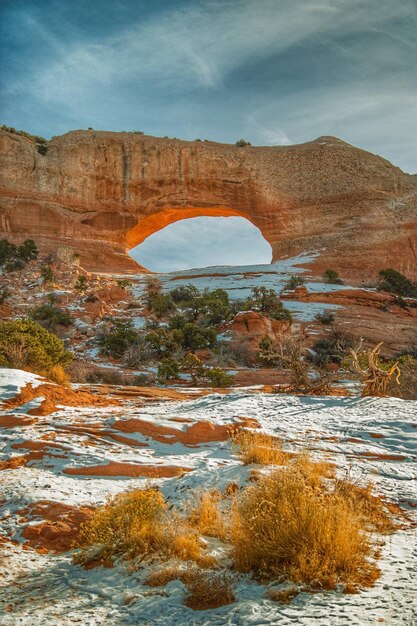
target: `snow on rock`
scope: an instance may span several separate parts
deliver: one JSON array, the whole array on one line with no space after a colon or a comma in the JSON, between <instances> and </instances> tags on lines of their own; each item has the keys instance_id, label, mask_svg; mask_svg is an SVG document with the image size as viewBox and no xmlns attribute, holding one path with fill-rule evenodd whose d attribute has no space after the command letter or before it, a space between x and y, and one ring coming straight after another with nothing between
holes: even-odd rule
<instances>
[{"instance_id":1,"label":"snow on rock","mask_svg":"<svg viewBox=\"0 0 417 626\"><path fill-rule=\"evenodd\" d=\"M35 374L17 369L5 368L0 368L0 400L5 400L15 396L24 387L30 382L34 388L45 382L45 379Z\"/></svg>"},{"instance_id":2,"label":"snow on rock","mask_svg":"<svg viewBox=\"0 0 417 626\"><path fill-rule=\"evenodd\" d=\"M241 464L227 440L202 438L191 445L185 436L194 424L212 425L215 431L245 419L264 431L282 438L286 449L295 451L308 448L314 456L324 456L335 463L339 472L361 483L374 482L376 491L402 507L411 518L416 517L416 469L417 449L416 404L394 398L314 397L259 393L257 389L239 389L226 394L214 393L185 400L164 401L129 398L119 406L101 407L67 407L54 414L2 428L1 460L36 452L25 465L0 471L0 516L3 557L0 561L0 623L9 626L20 624L38 626L83 624L117 626L142 624L146 626L259 626L321 625L374 626L378 623L400 626L411 626L416 616L414 579L417 544L415 528L401 530L389 538L383 547L380 565L383 574L374 587L353 595L337 592L301 593L287 606L265 598L266 587L245 575L237 575L236 602L213 610L195 612L183 605L185 590L182 582L174 581L162 588L151 588L143 585L146 569L129 573L123 562L110 569L100 567L88 571L71 562L71 553L39 554L27 546L23 549L22 524L36 524L39 520L33 519L23 522L18 512L44 500L76 507L101 504L108 497L126 489L146 487L150 482L148 477L67 475L65 469L115 464L132 464L159 467L185 467L190 470L180 477L151 479L159 486L170 505L182 507L200 491L225 488L229 483L246 484L251 468ZM16 373L13 385L39 380L31 374ZM9 393L7 378L0 369L3 392Z\"/></svg>"}]
</instances>

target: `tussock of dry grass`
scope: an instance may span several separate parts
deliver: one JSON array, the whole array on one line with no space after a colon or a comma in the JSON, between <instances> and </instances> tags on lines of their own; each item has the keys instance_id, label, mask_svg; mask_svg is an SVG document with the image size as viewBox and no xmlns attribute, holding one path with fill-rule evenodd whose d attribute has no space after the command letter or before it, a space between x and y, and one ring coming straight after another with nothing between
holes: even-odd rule
<instances>
[{"instance_id":1,"label":"tussock of dry grass","mask_svg":"<svg viewBox=\"0 0 417 626\"><path fill-rule=\"evenodd\" d=\"M67 373L61 365L56 365L51 368L48 374L48 378L54 382L58 384L66 387L70 387L70 379Z\"/></svg>"},{"instance_id":2,"label":"tussock of dry grass","mask_svg":"<svg viewBox=\"0 0 417 626\"><path fill-rule=\"evenodd\" d=\"M158 490L150 489L137 490L117 495L109 499L105 505L96 509L89 520L81 529L77 544L83 551L75 557L75 561L83 565L88 565L93 562L120 555L128 559L155 555L162 559L175 558L185 561L193 561L201 567L215 567L217 563L216 559L204 553L204 546L195 529L190 528L174 513L168 511L162 495ZM221 517L215 520L210 517L203 505L202 523L206 525L221 521Z\"/></svg>"},{"instance_id":3,"label":"tussock of dry grass","mask_svg":"<svg viewBox=\"0 0 417 626\"><path fill-rule=\"evenodd\" d=\"M90 547L101 547L101 556L106 556L122 554L128 558L138 555L146 555L167 549L169 541L164 523L166 512L166 506L162 494L153 488L122 493L108 499L105 505L96 509L91 517L81 529L77 544L86 549Z\"/></svg>"},{"instance_id":4,"label":"tussock of dry grass","mask_svg":"<svg viewBox=\"0 0 417 626\"><path fill-rule=\"evenodd\" d=\"M219 503L221 499L221 494L217 492L204 493L199 496L195 505L189 514L188 521L190 525L198 530L203 535L223 538L225 531L225 527L222 514Z\"/></svg>"},{"instance_id":5,"label":"tussock of dry grass","mask_svg":"<svg viewBox=\"0 0 417 626\"><path fill-rule=\"evenodd\" d=\"M183 581L187 589L187 594L184 601L185 605L195 610L205 610L215 608L235 602L235 597L233 587L233 579L231 575L223 571L216 571L192 569L188 571Z\"/></svg>"},{"instance_id":6,"label":"tussock of dry grass","mask_svg":"<svg viewBox=\"0 0 417 626\"><path fill-rule=\"evenodd\" d=\"M371 586L380 573L373 560L374 550L367 532L367 523L362 513L356 511L356 503L341 490L329 487L323 479L327 466L321 467L305 457L287 467L262 478L255 484L246 488L235 503L231 532L234 562L237 569L246 572L252 571L262 577L282 576L297 583L304 583L314 587L334 588L337 583L345 583L351 587Z\"/></svg>"},{"instance_id":7,"label":"tussock of dry grass","mask_svg":"<svg viewBox=\"0 0 417 626\"><path fill-rule=\"evenodd\" d=\"M270 465L283 465L287 463L291 455L282 449L280 440L264 433L254 432L246 430L242 430L231 438L233 449L245 465L253 464Z\"/></svg>"}]
</instances>

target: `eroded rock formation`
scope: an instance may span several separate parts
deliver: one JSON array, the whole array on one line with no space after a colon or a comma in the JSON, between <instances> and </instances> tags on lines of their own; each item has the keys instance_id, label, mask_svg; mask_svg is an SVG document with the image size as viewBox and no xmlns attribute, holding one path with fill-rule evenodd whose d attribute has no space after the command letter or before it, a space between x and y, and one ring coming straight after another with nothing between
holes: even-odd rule
<instances>
[{"instance_id":1,"label":"eroded rock formation","mask_svg":"<svg viewBox=\"0 0 417 626\"><path fill-rule=\"evenodd\" d=\"M52 139L44 156L28 138L1 131L0 236L19 241L27 237L33 238L46 250L63 250L68 258L79 254L81 266L91 271L138 271L138 266L125 252L173 221L198 216L243 216L257 226L272 247L274 260L301 252L318 251L319 255L311 266L318 272L330 267L351 279L366 279L382 268L393 267L413 278L417 279L417 176L408 175L385 160L331 137L322 137L306 144L278 147L240 147L208 142L188 142L123 133L76 131Z\"/></svg>"}]
</instances>

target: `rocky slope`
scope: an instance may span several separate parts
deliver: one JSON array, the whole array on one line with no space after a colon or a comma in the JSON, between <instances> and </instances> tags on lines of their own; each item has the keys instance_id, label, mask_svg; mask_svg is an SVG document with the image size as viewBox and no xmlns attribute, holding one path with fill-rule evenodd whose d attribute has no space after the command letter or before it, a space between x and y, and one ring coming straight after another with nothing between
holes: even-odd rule
<instances>
[{"instance_id":1,"label":"rocky slope","mask_svg":"<svg viewBox=\"0 0 417 626\"><path fill-rule=\"evenodd\" d=\"M330 266L351 280L367 279L383 267L394 267L413 279L417 279L417 177L406 174L383 159L331 137L323 137L303 145L276 147L240 147L208 142L188 142L122 133L91 131L73 131L50 141L45 154L39 154L35 143L26 137L4 131L0 133L0 161L2 173L0 184L0 236L19 241L28 236L40 242L45 250L59 250L60 255L70 260L74 254L81 254L81 263L87 270L138 271L138 266L125 252L173 221L202 215L244 216L257 226L273 248L273 259L314 250L321 252L311 265L318 273Z\"/></svg>"}]
</instances>

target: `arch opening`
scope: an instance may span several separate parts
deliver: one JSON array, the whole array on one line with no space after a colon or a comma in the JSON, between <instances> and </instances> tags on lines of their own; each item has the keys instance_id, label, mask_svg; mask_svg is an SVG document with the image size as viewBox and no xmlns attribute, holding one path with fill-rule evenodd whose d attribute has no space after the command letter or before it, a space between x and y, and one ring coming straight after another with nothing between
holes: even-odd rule
<instances>
[{"instance_id":1,"label":"arch opening","mask_svg":"<svg viewBox=\"0 0 417 626\"><path fill-rule=\"evenodd\" d=\"M140 264L150 270L162 273L190 269L229 265L233 266L269 264L272 258L272 249L258 228L245 216L232 210L204 210L192 211L187 215L187 209L176 210L170 209L143 219L128 235L129 254Z\"/></svg>"}]
</instances>

